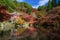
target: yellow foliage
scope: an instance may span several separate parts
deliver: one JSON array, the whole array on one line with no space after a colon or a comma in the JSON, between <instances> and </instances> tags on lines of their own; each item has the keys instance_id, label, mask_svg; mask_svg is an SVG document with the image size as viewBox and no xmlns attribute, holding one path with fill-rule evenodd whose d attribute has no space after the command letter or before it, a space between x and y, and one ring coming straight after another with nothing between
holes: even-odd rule
<instances>
[{"instance_id":1,"label":"yellow foliage","mask_svg":"<svg viewBox=\"0 0 60 40\"><path fill-rule=\"evenodd\" d=\"M23 24L25 22L22 18L18 18L20 19L17 19L16 23L19 24Z\"/></svg>"}]
</instances>

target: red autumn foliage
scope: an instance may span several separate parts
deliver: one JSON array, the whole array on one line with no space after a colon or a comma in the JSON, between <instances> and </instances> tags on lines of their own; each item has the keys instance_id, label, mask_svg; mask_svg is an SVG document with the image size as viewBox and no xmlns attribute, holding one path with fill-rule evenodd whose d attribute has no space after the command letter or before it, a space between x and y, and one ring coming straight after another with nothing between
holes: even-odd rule
<instances>
[{"instance_id":1,"label":"red autumn foliage","mask_svg":"<svg viewBox=\"0 0 60 40\"><path fill-rule=\"evenodd\" d=\"M60 7L57 7L53 9L54 10L49 11L47 15L40 18L40 23L44 24L45 23L46 24L47 23L46 27L49 26L54 25L53 23L56 22L60 22L60 11L59 13ZM50 24L51 24L52 25L50 25Z\"/></svg>"},{"instance_id":2,"label":"red autumn foliage","mask_svg":"<svg viewBox=\"0 0 60 40\"><path fill-rule=\"evenodd\" d=\"M48 14L46 16L40 17L40 19L39 19L39 25L43 27L44 29L42 29L44 31L47 32L46 34L50 37L52 38L53 37L53 39L56 39L56 40L60 38L60 29L59 28L60 26L58 24L60 24L60 6L59 7L54 8L48 12ZM41 27L38 29L41 30ZM46 29L44 30L44 29ZM49 30L47 31L47 30ZM41 32L41 31L40 31ZM49 31L49 32L48 32ZM51 36L52 35L52 36Z\"/></svg>"},{"instance_id":3,"label":"red autumn foliage","mask_svg":"<svg viewBox=\"0 0 60 40\"><path fill-rule=\"evenodd\" d=\"M5 6L0 6L0 20L1 22L9 19L11 15L9 14Z\"/></svg>"},{"instance_id":4,"label":"red autumn foliage","mask_svg":"<svg viewBox=\"0 0 60 40\"><path fill-rule=\"evenodd\" d=\"M22 15L22 18L26 20L30 23L32 24L35 23L35 18L32 16L25 13L26 14Z\"/></svg>"}]
</instances>

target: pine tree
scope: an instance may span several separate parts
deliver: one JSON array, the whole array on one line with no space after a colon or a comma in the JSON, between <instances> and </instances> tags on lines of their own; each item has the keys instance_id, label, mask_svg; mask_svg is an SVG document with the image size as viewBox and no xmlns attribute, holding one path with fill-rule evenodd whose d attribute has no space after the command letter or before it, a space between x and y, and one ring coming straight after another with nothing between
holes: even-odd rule
<instances>
[{"instance_id":1,"label":"pine tree","mask_svg":"<svg viewBox=\"0 0 60 40\"><path fill-rule=\"evenodd\" d=\"M50 10L51 8L52 10L52 0L49 0L47 8Z\"/></svg>"},{"instance_id":2,"label":"pine tree","mask_svg":"<svg viewBox=\"0 0 60 40\"><path fill-rule=\"evenodd\" d=\"M58 6L60 6L60 0L58 0Z\"/></svg>"},{"instance_id":3,"label":"pine tree","mask_svg":"<svg viewBox=\"0 0 60 40\"><path fill-rule=\"evenodd\" d=\"M57 3L56 5L56 0L52 0L52 6L55 7L56 7Z\"/></svg>"},{"instance_id":4,"label":"pine tree","mask_svg":"<svg viewBox=\"0 0 60 40\"><path fill-rule=\"evenodd\" d=\"M57 0L49 0L47 8L50 10L52 9L52 8L57 6L56 1Z\"/></svg>"}]
</instances>

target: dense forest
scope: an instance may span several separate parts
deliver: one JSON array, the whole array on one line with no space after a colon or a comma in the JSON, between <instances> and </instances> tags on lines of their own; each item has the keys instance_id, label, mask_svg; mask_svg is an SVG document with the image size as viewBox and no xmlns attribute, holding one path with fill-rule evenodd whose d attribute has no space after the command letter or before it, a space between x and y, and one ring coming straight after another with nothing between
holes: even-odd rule
<instances>
[{"instance_id":1,"label":"dense forest","mask_svg":"<svg viewBox=\"0 0 60 40\"><path fill-rule=\"evenodd\" d=\"M37 9L32 7L31 5L25 2L19 2L16 0L0 0L0 40L60 40L60 0L58 0L58 2L55 0L49 0L47 4L48 5L43 6L39 6Z\"/></svg>"}]
</instances>

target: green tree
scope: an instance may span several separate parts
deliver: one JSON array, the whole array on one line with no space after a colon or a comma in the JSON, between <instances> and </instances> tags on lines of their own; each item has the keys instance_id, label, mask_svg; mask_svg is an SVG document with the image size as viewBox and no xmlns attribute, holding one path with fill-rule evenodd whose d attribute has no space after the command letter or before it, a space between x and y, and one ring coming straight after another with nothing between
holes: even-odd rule
<instances>
[{"instance_id":1,"label":"green tree","mask_svg":"<svg viewBox=\"0 0 60 40\"><path fill-rule=\"evenodd\" d=\"M52 9L52 0L49 0L47 8L50 10Z\"/></svg>"},{"instance_id":2,"label":"green tree","mask_svg":"<svg viewBox=\"0 0 60 40\"><path fill-rule=\"evenodd\" d=\"M0 0L0 4L7 7L7 8L9 12L13 12L16 7L16 4L12 1L14 0Z\"/></svg>"},{"instance_id":3,"label":"green tree","mask_svg":"<svg viewBox=\"0 0 60 40\"><path fill-rule=\"evenodd\" d=\"M58 6L60 6L60 0L58 0Z\"/></svg>"},{"instance_id":4,"label":"green tree","mask_svg":"<svg viewBox=\"0 0 60 40\"><path fill-rule=\"evenodd\" d=\"M24 11L22 10L26 11L26 13L30 14L32 7L32 6L27 3L24 2L20 2L16 9L16 10L20 11Z\"/></svg>"},{"instance_id":5,"label":"green tree","mask_svg":"<svg viewBox=\"0 0 60 40\"><path fill-rule=\"evenodd\" d=\"M47 7L45 6L39 6L38 9L38 11L43 10Z\"/></svg>"},{"instance_id":6,"label":"green tree","mask_svg":"<svg viewBox=\"0 0 60 40\"><path fill-rule=\"evenodd\" d=\"M57 3L56 5L56 0L52 0L52 6L55 7L56 7Z\"/></svg>"},{"instance_id":7,"label":"green tree","mask_svg":"<svg viewBox=\"0 0 60 40\"><path fill-rule=\"evenodd\" d=\"M17 7L19 4L19 2L17 0L13 0L13 1Z\"/></svg>"},{"instance_id":8,"label":"green tree","mask_svg":"<svg viewBox=\"0 0 60 40\"><path fill-rule=\"evenodd\" d=\"M49 0L47 8L50 10L52 9L52 8L57 6L56 0Z\"/></svg>"}]
</instances>

